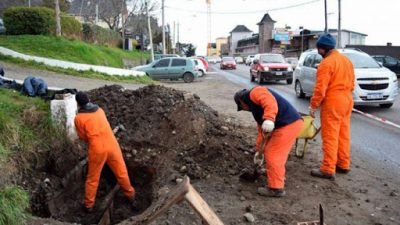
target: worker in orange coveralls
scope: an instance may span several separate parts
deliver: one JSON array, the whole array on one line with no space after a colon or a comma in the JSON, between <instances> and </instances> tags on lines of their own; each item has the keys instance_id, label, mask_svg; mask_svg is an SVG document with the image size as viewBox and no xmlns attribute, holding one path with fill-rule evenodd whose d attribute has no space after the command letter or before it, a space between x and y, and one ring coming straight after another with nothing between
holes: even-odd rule
<instances>
[{"instance_id":1,"label":"worker in orange coveralls","mask_svg":"<svg viewBox=\"0 0 400 225\"><path fill-rule=\"evenodd\" d=\"M95 202L97 190L102 169L105 163L107 163L113 172L124 194L132 203L135 195L135 190L131 185L126 166L122 154L121 150L103 110L98 106L90 102L88 96L82 92L77 92L76 99L78 106L78 113L75 118L75 125L79 138L88 143L89 147L88 154L88 172L86 180L85 189L84 207L87 212L92 212Z\"/></svg>"},{"instance_id":2,"label":"worker in orange coveralls","mask_svg":"<svg viewBox=\"0 0 400 225\"><path fill-rule=\"evenodd\" d=\"M269 197L282 197L286 194L284 189L285 177L285 165L292 146L303 127L303 121L295 108L285 99L275 92L266 88L267 87L257 86L250 90L243 89L235 94L234 99L238 107L238 111L243 110L252 112L254 118L258 125L258 133L256 141L256 145L255 164L260 153L264 153L268 183L267 187L262 187L258 188L258 194Z\"/></svg>"},{"instance_id":3,"label":"worker in orange coveralls","mask_svg":"<svg viewBox=\"0 0 400 225\"><path fill-rule=\"evenodd\" d=\"M312 169L311 175L319 178L334 179L336 173L348 173L350 169L350 119L353 106L352 92L354 88L355 77L353 65L349 59L334 49L336 45L336 40L329 34L323 34L317 42L318 53L324 58L319 65L317 72L317 79L310 105L310 115L314 116L316 109L321 108L320 114L321 116L321 132L323 143L322 147L323 153L323 158L322 163L319 169Z\"/></svg>"}]
</instances>

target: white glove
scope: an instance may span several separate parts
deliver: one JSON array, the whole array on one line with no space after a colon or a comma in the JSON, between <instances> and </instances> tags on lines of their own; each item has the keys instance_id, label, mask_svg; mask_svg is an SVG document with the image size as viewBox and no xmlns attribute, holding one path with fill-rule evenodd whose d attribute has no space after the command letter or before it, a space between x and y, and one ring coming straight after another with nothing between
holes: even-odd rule
<instances>
[{"instance_id":1,"label":"white glove","mask_svg":"<svg viewBox=\"0 0 400 225\"><path fill-rule=\"evenodd\" d=\"M257 166L262 166L264 159L264 155L261 153L257 151L256 152L254 156L254 160L253 158L254 162L254 164L259 165Z\"/></svg>"},{"instance_id":2,"label":"white glove","mask_svg":"<svg viewBox=\"0 0 400 225\"><path fill-rule=\"evenodd\" d=\"M274 122L270 120L265 120L262 125L262 129L264 133L269 133L273 131L275 127Z\"/></svg>"}]
</instances>

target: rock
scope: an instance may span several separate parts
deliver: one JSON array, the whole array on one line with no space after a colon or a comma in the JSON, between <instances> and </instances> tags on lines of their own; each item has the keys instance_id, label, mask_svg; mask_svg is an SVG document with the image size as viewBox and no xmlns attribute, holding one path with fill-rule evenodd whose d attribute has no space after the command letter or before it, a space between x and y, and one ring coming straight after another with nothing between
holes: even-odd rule
<instances>
[{"instance_id":1,"label":"rock","mask_svg":"<svg viewBox=\"0 0 400 225\"><path fill-rule=\"evenodd\" d=\"M245 201L246 199L246 197L242 196L240 198L241 201Z\"/></svg>"},{"instance_id":2,"label":"rock","mask_svg":"<svg viewBox=\"0 0 400 225\"><path fill-rule=\"evenodd\" d=\"M255 220L254 216L250 213L246 213L243 215L247 222L253 223Z\"/></svg>"},{"instance_id":3,"label":"rock","mask_svg":"<svg viewBox=\"0 0 400 225\"><path fill-rule=\"evenodd\" d=\"M318 185L314 184L313 187L314 188L318 188Z\"/></svg>"},{"instance_id":4,"label":"rock","mask_svg":"<svg viewBox=\"0 0 400 225\"><path fill-rule=\"evenodd\" d=\"M395 197L400 195L396 192L396 191L392 191L390 194L391 197Z\"/></svg>"},{"instance_id":5,"label":"rock","mask_svg":"<svg viewBox=\"0 0 400 225\"><path fill-rule=\"evenodd\" d=\"M221 129L225 131L229 131L229 128L225 126L221 126Z\"/></svg>"},{"instance_id":6,"label":"rock","mask_svg":"<svg viewBox=\"0 0 400 225\"><path fill-rule=\"evenodd\" d=\"M182 166L180 169L180 172L184 173L187 172L187 167L186 166Z\"/></svg>"},{"instance_id":7,"label":"rock","mask_svg":"<svg viewBox=\"0 0 400 225\"><path fill-rule=\"evenodd\" d=\"M252 212L254 207L251 205L246 206L246 210L245 208L246 212Z\"/></svg>"},{"instance_id":8,"label":"rock","mask_svg":"<svg viewBox=\"0 0 400 225\"><path fill-rule=\"evenodd\" d=\"M159 98L157 98L157 102L161 104L164 102Z\"/></svg>"},{"instance_id":9,"label":"rock","mask_svg":"<svg viewBox=\"0 0 400 225\"><path fill-rule=\"evenodd\" d=\"M175 135L176 133L175 129L173 132L172 130L172 134Z\"/></svg>"},{"instance_id":10,"label":"rock","mask_svg":"<svg viewBox=\"0 0 400 225\"><path fill-rule=\"evenodd\" d=\"M131 158L132 156L132 154L128 153L126 155L127 158Z\"/></svg>"},{"instance_id":11,"label":"rock","mask_svg":"<svg viewBox=\"0 0 400 225\"><path fill-rule=\"evenodd\" d=\"M137 154L137 150L135 149L133 149L132 152L133 155L136 155Z\"/></svg>"},{"instance_id":12,"label":"rock","mask_svg":"<svg viewBox=\"0 0 400 225\"><path fill-rule=\"evenodd\" d=\"M181 178L177 178L176 181L176 183L182 183L183 181L183 179Z\"/></svg>"},{"instance_id":13,"label":"rock","mask_svg":"<svg viewBox=\"0 0 400 225\"><path fill-rule=\"evenodd\" d=\"M193 94L193 97L196 99L200 100L200 96L196 95L198 94Z\"/></svg>"}]
</instances>

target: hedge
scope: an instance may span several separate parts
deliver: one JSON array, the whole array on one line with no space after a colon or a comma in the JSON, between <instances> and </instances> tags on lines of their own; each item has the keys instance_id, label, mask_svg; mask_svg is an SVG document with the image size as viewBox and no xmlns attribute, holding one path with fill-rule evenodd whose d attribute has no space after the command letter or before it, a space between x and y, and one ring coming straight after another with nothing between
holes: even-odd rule
<instances>
[{"instance_id":1,"label":"hedge","mask_svg":"<svg viewBox=\"0 0 400 225\"><path fill-rule=\"evenodd\" d=\"M10 7L5 11L4 16L4 23L8 34L15 35L29 34L34 35L42 35L55 34L56 25L55 18L55 14L54 10L44 7ZM65 14L61 14L61 23L63 36L79 38L81 35L82 27L80 23L76 19Z\"/></svg>"},{"instance_id":2,"label":"hedge","mask_svg":"<svg viewBox=\"0 0 400 225\"><path fill-rule=\"evenodd\" d=\"M119 33L115 31L108 29L103 28L93 24L85 23L82 25L83 31L83 39L84 41L98 44L105 45L112 47L118 47L121 41L121 38Z\"/></svg>"}]
</instances>

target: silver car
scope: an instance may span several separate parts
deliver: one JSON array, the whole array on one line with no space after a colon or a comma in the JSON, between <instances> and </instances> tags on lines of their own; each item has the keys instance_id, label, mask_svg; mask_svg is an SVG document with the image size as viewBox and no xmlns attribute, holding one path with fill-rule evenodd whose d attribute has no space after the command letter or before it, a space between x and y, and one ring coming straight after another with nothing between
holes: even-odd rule
<instances>
[{"instance_id":1,"label":"silver car","mask_svg":"<svg viewBox=\"0 0 400 225\"><path fill-rule=\"evenodd\" d=\"M340 49L339 51L350 59L353 64L355 72L355 89L353 93L354 105L378 105L383 108L390 108L393 104L398 93L398 85L397 76L393 72L377 63L372 57L365 53L358 50L350 49ZM316 50L308 50L301 55L298 65L295 70L294 74L295 84L295 90L297 97L301 98L312 96L316 80L316 74L318 66L322 59Z\"/></svg>"}]
</instances>

